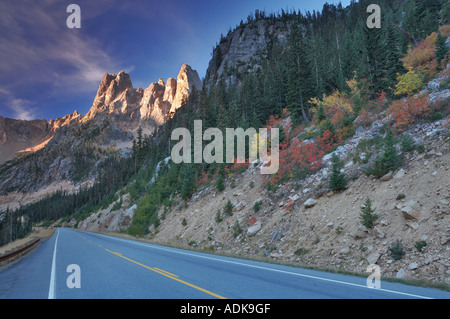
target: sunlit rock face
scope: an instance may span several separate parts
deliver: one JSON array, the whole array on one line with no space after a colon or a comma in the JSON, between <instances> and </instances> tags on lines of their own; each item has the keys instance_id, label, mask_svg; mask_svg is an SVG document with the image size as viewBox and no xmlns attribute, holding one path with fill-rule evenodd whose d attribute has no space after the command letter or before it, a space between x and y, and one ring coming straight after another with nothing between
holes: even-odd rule
<instances>
[{"instance_id":1,"label":"sunlit rock face","mask_svg":"<svg viewBox=\"0 0 450 319\"><path fill-rule=\"evenodd\" d=\"M101 114L103 115L107 114L118 117L129 124L134 127L138 125L149 127L156 127L165 123L176 111L182 105L184 100L188 98L195 86L199 91L203 85L196 71L192 69L189 65L185 64L181 68L176 81L173 77L168 79L166 84L161 77L158 82L151 83L149 87L144 90L142 88L134 89L129 75L122 71L116 75L105 74L101 82L92 107L88 113L83 119L83 122L91 121Z\"/></svg>"}]
</instances>

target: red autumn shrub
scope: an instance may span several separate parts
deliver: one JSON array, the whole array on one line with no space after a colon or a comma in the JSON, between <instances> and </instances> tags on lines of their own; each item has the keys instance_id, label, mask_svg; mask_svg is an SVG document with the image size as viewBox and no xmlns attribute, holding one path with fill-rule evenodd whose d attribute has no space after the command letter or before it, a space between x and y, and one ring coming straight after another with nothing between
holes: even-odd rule
<instances>
[{"instance_id":1,"label":"red autumn shrub","mask_svg":"<svg viewBox=\"0 0 450 319\"><path fill-rule=\"evenodd\" d=\"M249 219L248 222L250 225L254 225L257 221L257 218L255 217L253 217Z\"/></svg>"},{"instance_id":2,"label":"red autumn shrub","mask_svg":"<svg viewBox=\"0 0 450 319\"><path fill-rule=\"evenodd\" d=\"M392 116L394 121L394 126L397 130L401 131L404 127L409 125L420 119L423 119L431 114L430 103L428 98L425 94L424 96L415 97L411 97L405 100L398 100L393 102L388 109L387 114L388 116Z\"/></svg>"}]
</instances>

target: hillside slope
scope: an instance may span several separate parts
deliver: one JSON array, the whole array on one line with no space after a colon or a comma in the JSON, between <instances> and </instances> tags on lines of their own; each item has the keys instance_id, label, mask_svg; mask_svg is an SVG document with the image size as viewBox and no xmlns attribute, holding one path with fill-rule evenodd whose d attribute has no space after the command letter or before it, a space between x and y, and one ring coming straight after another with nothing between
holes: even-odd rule
<instances>
[{"instance_id":1,"label":"hillside slope","mask_svg":"<svg viewBox=\"0 0 450 319\"><path fill-rule=\"evenodd\" d=\"M375 263L381 267L383 277L411 278L450 283L450 205L450 173L448 165L450 158L449 140L444 137L449 131L450 123L448 119L418 130L425 136L435 129L443 133L427 136L427 152L420 154L416 152L407 158L408 164L393 174L392 178L387 181L382 181L363 174L354 176L347 189L341 193L330 192L322 185L327 182L304 184L297 190L288 186L274 193L270 193L263 187L262 178L257 168L253 168L229 181L225 191L219 193L212 187L196 195L185 207L181 206L165 213L165 217L157 231L151 238L156 243L181 246L251 257L261 257L268 256L279 261L364 273L368 265ZM359 219L360 209L366 198L370 198L380 218L374 230L370 230L361 225ZM407 254L401 261L394 261L388 247L400 239ZM229 199L234 205L233 216L223 216L224 221L217 223L216 218L217 210L223 208ZM317 202L312 208L305 208L304 201L313 196ZM402 212L405 206L412 206L416 214L414 218ZM293 207L287 210L284 204L288 199L298 197ZM349 174L356 174L358 164L353 164L344 169ZM417 241L424 241L427 245L420 254L415 247ZM253 205L258 201L262 202L259 212L254 212ZM237 222L242 230L241 235L235 232ZM183 217L187 221L183 227ZM230 188L232 182L236 187Z\"/></svg>"}]
</instances>

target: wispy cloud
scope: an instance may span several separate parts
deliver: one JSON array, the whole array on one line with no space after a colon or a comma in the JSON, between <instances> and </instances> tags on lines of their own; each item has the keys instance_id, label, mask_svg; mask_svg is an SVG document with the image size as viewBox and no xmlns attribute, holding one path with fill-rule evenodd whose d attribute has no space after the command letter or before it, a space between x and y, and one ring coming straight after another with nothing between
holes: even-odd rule
<instances>
[{"instance_id":1,"label":"wispy cloud","mask_svg":"<svg viewBox=\"0 0 450 319\"><path fill-rule=\"evenodd\" d=\"M3 2L0 6L0 27L2 31L0 35L0 71L16 74L20 73L31 74L33 80L37 78L43 81L53 82L53 74L44 71L55 70L54 66L58 66L67 80L78 79L93 82L101 78L103 74L120 65L108 53L101 49L102 45L97 40L92 38L81 29L71 30L66 27L65 20L68 15L65 11L66 5L60 1L46 1L47 5L42 5L43 2L21 0L12 2Z\"/></svg>"},{"instance_id":2,"label":"wispy cloud","mask_svg":"<svg viewBox=\"0 0 450 319\"><path fill-rule=\"evenodd\" d=\"M9 110L12 115L15 119L27 120L31 120L36 119L37 111L32 102L28 100L17 98L14 97L12 93L5 89L0 88L0 96L4 102L4 104Z\"/></svg>"},{"instance_id":3,"label":"wispy cloud","mask_svg":"<svg viewBox=\"0 0 450 319\"><path fill-rule=\"evenodd\" d=\"M17 99L13 99L11 102L11 108L15 113L16 114L15 118L23 120L32 120L36 118L36 109L32 107L32 102L28 101L29 100Z\"/></svg>"},{"instance_id":4,"label":"wispy cloud","mask_svg":"<svg viewBox=\"0 0 450 319\"><path fill-rule=\"evenodd\" d=\"M44 94L50 96L58 93L62 90L70 94L90 92L96 91L103 75L107 72L120 71L121 62L105 49L102 42L92 37L83 29L68 29L66 25L67 14L66 9L69 2L56 0L33 1L29 0L19 0L17 1L1 1L0 6L0 74L0 93L7 94L8 98L0 103L0 114L1 107L12 108L23 118L29 118L36 114L28 109L35 102L31 100L45 100ZM96 14L101 14L109 5L113 5L114 1L105 2L101 0L102 7L89 1L82 7L86 13L82 18L95 18Z\"/></svg>"}]
</instances>

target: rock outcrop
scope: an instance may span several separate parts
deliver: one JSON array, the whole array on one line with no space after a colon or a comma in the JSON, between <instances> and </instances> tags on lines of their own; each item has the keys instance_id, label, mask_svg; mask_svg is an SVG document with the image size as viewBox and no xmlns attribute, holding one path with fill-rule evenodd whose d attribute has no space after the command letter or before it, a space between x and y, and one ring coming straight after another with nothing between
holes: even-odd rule
<instances>
[{"instance_id":1,"label":"rock outcrop","mask_svg":"<svg viewBox=\"0 0 450 319\"><path fill-rule=\"evenodd\" d=\"M74 112L63 117L56 119L57 120L52 119L49 121L49 125L51 129L51 133L54 133L62 127L74 123L78 123L83 117L76 109Z\"/></svg>"},{"instance_id":2,"label":"rock outcrop","mask_svg":"<svg viewBox=\"0 0 450 319\"><path fill-rule=\"evenodd\" d=\"M290 25L281 21L271 24L264 20L260 20L239 27L220 40L220 44L215 48L205 78L205 85L209 88L212 86L217 85L220 79L224 79L227 84L238 82L242 79L236 74L243 74L256 71L261 66L256 62L256 58L261 55L266 56L269 45L274 39L280 47L284 48L287 42L287 37L290 29Z\"/></svg>"},{"instance_id":3,"label":"rock outcrop","mask_svg":"<svg viewBox=\"0 0 450 319\"><path fill-rule=\"evenodd\" d=\"M96 95L93 105L82 121L84 123L92 120L99 114L111 114L119 115L123 114L128 115L132 120L136 109L136 103L138 99L142 98L140 91L134 90L133 87L130 76L123 71L116 75L105 74L103 77Z\"/></svg>"}]
</instances>

